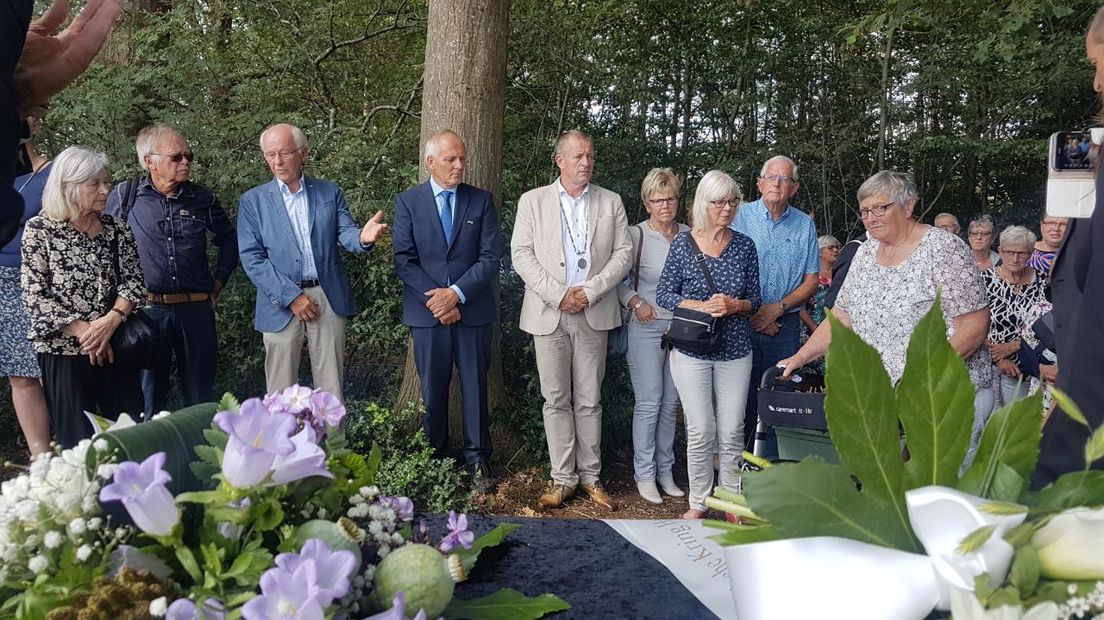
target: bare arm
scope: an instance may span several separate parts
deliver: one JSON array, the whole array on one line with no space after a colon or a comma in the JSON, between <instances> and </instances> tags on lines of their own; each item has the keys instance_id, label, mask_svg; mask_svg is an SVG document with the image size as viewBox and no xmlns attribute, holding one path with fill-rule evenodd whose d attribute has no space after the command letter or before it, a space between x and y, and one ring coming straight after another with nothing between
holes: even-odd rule
<instances>
[{"instance_id":1,"label":"bare arm","mask_svg":"<svg viewBox=\"0 0 1104 620\"><path fill-rule=\"evenodd\" d=\"M954 333L949 339L950 344L962 358L968 357L984 344L989 324L989 308L985 307L974 311L959 315L953 319Z\"/></svg>"},{"instance_id":2,"label":"bare arm","mask_svg":"<svg viewBox=\"0 0 1104 620\"><path fill-rule=\"evenodd\" d=\"M828 350L831 340L831 330L830 321L825 319L817 328L806 342L796 354L780 361L775 365L780 367L785 366L784 376L788 377L796 370L809 362L823 357ZM831 314L847 327L851 327L851 320L847 312L837 306L830 310Z\"/></svg>"}]
</instances>

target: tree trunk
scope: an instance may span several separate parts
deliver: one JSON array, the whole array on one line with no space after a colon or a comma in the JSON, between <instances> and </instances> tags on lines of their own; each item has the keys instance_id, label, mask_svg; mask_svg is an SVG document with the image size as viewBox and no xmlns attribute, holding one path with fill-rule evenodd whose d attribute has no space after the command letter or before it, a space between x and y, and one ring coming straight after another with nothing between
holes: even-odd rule
<instances>
[{"instance_id":1,"label":"tree trunk","mask_svg":"<svg viewBox=\"0 0 1104 620\"><path fill-rule=\"evenodd\" d=\"M431 135L443 129L451 129L461 136L467 146L467 164L465 182L492 192L500 213L502 202L501 191L504 102L506 70L506 38L508 27L508 0L429 0L422 100L420 141L423 146ZM500 349L500 330L496 323L492 349L492 361L488 379L488 406L492 409L504 402L505 394ZM408 341L408 351L402 383L396 401L396 411L420 402L420 381L414 365L412 341ZM454 375L450 401L450 428L459 428L459 402L456 377ZM430 173L421 166L419 178L426 180ZM450 432L455 441L461 437L460 432ZM498 300L497 284L491 294Z\"/></svg>"}]
</instances>

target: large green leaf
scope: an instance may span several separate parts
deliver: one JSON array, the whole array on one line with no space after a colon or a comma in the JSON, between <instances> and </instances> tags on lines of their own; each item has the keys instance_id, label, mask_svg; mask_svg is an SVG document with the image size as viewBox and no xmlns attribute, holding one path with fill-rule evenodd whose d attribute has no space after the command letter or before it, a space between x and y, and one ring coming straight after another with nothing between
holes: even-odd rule
<instances>
[{"instance_id":1,"label":"large green leaf","mask_svg":"<svg viewBox=\"0 0 1104 620\"><path fill-rule=\"evenodd\" d=\"M1066 473L1051 484L1036 493L1028 494L1024 501L1030 506L1050 510L1061 510L1081 506L1092 506L1104 504L1104 471L1098 470L1083 471Z\"/></svg>"},{"instance_id":2,"label":"large green leaf","mask_svg":"<svg viewBox=\"0 0 1104 620\"><path fill-rule=\"evenodd\" d=\"M164 417L100 435L109 443L109 449L116 452L118 462L129 461L140 462L151 454L162 451L166 453L165 470L173 477L168 489L175 494L205 488L202 482L197 479L190 467L191 463L198 460L195 450L196 445L205 445L204 430L208 429L217 410L216 403L205 403L188 407ZM89 465L96 459L95 451L89 450Z\"/></svg>"},{"instance_id":3,"label":"large green leaf","mask_svg":"<svg viewBox=\"0 0 1104 620\"><path fill-rule=\"evenodd\" d=\"M531 598L516 590L505 588L493 594L479 598L466 600L454 598L441 615L448 620L534 620L547 614L567 610L571 607L568 603L552 594L544 594Z\"/></svg>"},{"instance_id":4,"label":"large green leaf","mask_svg":"<svg viewBox=\"0 0 1104 620\"><path fill-rule=\"evenodd\" d=\"M829 464L814 456L797 463L780 464L763 471L744 474L744 489L750 507L759 515L768 521L783 539L811 536L836 536L908 551L919 551L919 546L907 524L900 521L892 504L866 491L859 491L847 471L838 465Z\"/></svg>"},{"instance_id":5,"label":"large green leaf","mask_svg":"<svg viewBox=\"0 0 1104 620\"><path fill-rule=\"evenodd\" d=\"M1016 501L1023 490L1025 482L1029 480L1038 459L1042 420L1042 391L994 411L985 427L975 459L962 477L957 489L985 498L1006 501ZM1015 473L1020 483L1012 486L1010 473Z\"/></svg>"},{"instance_id":6,"label":"large green leaf","mask_svg":"<svg viewBox=\"0 0 1104 620\"><path fill-rule=\"evenodd\" d=\"M864 492L885 501L893 509L889 518L895 521L893 531L910 532L904 494L904 468L901 452L894 392L879 353L830 314L832 337L827 363L831 371L827 374L825 407L829 431L844 466L862 481Z\"/></svg>"},{"instance_id":7,"label":"large green leaf","mask_svg":"<svg viewBox=\"0 0 1104 620\"><path fill-rule=\"evenodd\" d=\"M502 542L509 533L521 527L519 524L507 523L500 523L492 530L476 539L473 543L470 549L460 549L453 552L461 558L465 571L469 573L474 567L479 555L484 549L496 546Z\"/></svg>"},{"instance_id":8,"label":"large green leaf","mask_svg":"<svg viewBox=\"0 0 1104 620\"><path fill-rule=\"evenodd\" d=\"M955 486L958 479L958 471L967 451L974 410L974 388L965 365L947 340L945 324L938 295L936 302L916 326L908 346L906 367L896 390L896 407L906 434L910 460L905 464L906 486L912 488L933 485Z\"/></svg>"}]
</instances>

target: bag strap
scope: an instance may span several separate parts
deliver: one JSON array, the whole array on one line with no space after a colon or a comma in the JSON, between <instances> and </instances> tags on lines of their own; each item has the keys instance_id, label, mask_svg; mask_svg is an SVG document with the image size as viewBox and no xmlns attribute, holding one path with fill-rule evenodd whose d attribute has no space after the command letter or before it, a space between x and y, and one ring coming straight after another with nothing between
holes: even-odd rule
<instances>
[{"instance_id":1,"label":"bag strap","mask_svg":"<svg viewBox=\"0 0 1104 620\"><path fill-rule=\"evenodd\" d=\"M126 224L130 212L134 207L136 200L137 189L139 184L139 179L132 178L125 181L123 186L125 189L125 193L123 193L123 199L120 206L119 219Z\"/></svg>"},{"instance_id":2,"label":"bag strap","mask_svg":"<svg viewBox=\"0 0 1104 620\"><path fill-rule=\"evenodd\" d=\"M699 246L691 233L689 236L689 241L695 253L693 257L700 267L712 294L719 292L713 280L706 261L706 256Z\"/></svg>"},{"instance_id":3,"label":"bag strap","mask_svg":"<svg viewBox=\"0 0 1104 620\"><path fill-rule=\"evenodd\" d=\"M639 223L635 227L639 230L640 236L634 263L633 270L632 286L633 290L637 290L639 283L639 271L641 260L642 248L644 241L644 232Z\"/></svg>"}]
</instances>

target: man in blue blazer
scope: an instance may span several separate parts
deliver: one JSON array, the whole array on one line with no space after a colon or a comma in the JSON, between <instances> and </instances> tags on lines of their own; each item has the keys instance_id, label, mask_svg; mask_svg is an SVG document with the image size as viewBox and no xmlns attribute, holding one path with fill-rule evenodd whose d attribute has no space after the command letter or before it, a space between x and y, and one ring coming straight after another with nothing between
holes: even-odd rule
<instances>
[{"instance_id":1,"label":"man in blue blazer","mask_svg":"<svg viewBox=\"0 0 1104 620\"><path fill-rule=\"evenodd\" d=\"M410 328L425 407L423 427L437 456L445 456L449 445L448 400L453 367L458 371L462 401L464 457L476 491L483 493L493 492L495 486L488 467L491 451L487 405L487 373L489 369L493 326L498 314L491 286L500 270L499 220L490 192L462 183L466 156L465 144L456 133L446 130L433 135L425 144L425 163L431 174L430 180L396 196L393 241L395 271L404 284L403 323Z\"/></svg>"},{"instance_id":2,"label":"man in blue blazer","mask_svg":"<svg viewBox=\"0 0 1104 620\"><path fill-rule=\"evenodd\" d=\"M261 134L260 147L275 179L246 191L240 199L237 228L239 252L243 269L256 286L255 328L263 333L266 356L265 367L268 394L297 383L300 359L304 341L308 344L314 385L341 398L347 318L359 311L347 276L341 265L338 247L357 254L368 251L387 228L380 210L360 229L353 219L340 189L334 183L303 175L308 155L307 139L301 130L285 123L269 127Z\"/></svg>"}]
</instances>

